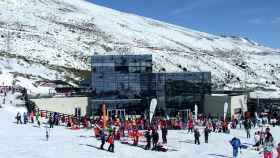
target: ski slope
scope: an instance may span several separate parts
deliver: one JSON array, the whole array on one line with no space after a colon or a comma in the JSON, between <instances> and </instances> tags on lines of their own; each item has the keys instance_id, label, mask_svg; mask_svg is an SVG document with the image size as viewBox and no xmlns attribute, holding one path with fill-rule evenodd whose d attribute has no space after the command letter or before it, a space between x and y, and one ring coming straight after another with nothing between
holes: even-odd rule
<instances>
[{"instance_id":1,"label":"ski slope","mask_svg":"<svg viewBox=\"0 0 280 158\"><path fill-rule=\"evenodd\" d=\"M231 148L229 141L235 136L241 139L242 143L253 143L253 139L249 140L245 138L245 131L236 130L232 130L231 134L222 134L212 133L209 138L209 144L204 143L203 139L201 139L201 145L193 145L193 138L192 134L187 134L187 131L182 130L180 131L169 131L168 136L168 147L170 151L166 152L146 151L139 147L135 147L115 142L115 153L112 153L98 149L100 143L96 138L92 137L92 131L83 129L79 130L71 130L64 127L56 127L51 129L49 142L45 140L45 127L38 128L32 124L22 125L16 125L14 119L15 113L9 112L2 108L0 111L0 122L1 126L0 131L0 153L1 157L14 158L48 158L52 157L67 158L86 158L90 157L103 158L141 158L145 157L162 158L208 158L231 157ZM240 158L256 158L263 157L258 152L249 149L247 150L243 149ZM273 128L272 133L277 143L280 139L280 128ZM104 147L107 148L108 144Z\"/></svg>"}]
</instances>

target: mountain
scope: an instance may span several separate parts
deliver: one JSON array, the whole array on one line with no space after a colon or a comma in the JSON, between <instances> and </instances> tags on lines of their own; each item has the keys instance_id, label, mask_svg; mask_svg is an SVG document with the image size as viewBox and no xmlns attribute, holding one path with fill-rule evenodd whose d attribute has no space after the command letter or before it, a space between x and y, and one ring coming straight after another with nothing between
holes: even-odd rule
<instances>
[{"instance_id":1,"label":"mountain","mask_svg":"<svg viewBox=\"0 0 280 158\"><path fill-rule=\"evenodd\" d=\"M280 50L267 47L250 40L246 38L234 36L218 36L181 27L151 19L135 15L114 10L96 5L83 0L0 0L0 84L5 81L5 84L18 84L26 87L32 91L36 91L41 88L34 84L36 81L44 79L57 80L64 80L74 84L89 74L90 68L90 56L94 54L106 54L110 53L123 54L135 54L152 53L154 60L154 69L157 71L176 72L191 71L211 71L214 88L230 89L243 87L246 83L247 87L266 89L279 89L280 77Z\"/></svg>"}]
</instances>

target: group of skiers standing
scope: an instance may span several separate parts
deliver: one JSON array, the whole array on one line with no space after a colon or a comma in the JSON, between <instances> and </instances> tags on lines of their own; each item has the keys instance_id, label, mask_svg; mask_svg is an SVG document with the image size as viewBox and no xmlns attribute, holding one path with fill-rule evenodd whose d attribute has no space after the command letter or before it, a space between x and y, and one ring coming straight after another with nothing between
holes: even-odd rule
<instances>
[{"instance_id":1,"label":"group of skiers standing","mask_svg":"<svg viewBox=\"0 0 280 158\"><path fill-rule=\"evenodd\" d=\"M201 145L200 144L200 136L201 136L198 128L195 128L194 130L194 134L195 144ZM209 133L210 135L211 131L207 126L205 127L203 133L204 131L204 137L205 143L208 143L209 137Z\"/></svg>"},{"instance_id":2,"label":"group of skiers standing","mask_svg":"<svg viewBox=\"0 0 280 158\"><path fill-rule=\"evenodd\" d=\"M16 119L16 123L19 124L19 123L22 124L22 123L26 124L30 122L30 123L34 123L34 116L36 119L36 121L39 127L40 127L40 117L41 117L39 112L36 112L36 113L32 111L33 112L24 112L23 114L23 118L22 116L20 112L17 113L15 119ZM22 120L23 119L23 122Z\"/></svg>"},{"instance_id":3,"label":"group of skiers standing","mask_svg":"<svg viewBox=\"0 0 280 158\"><path fill-rule=\"evenodd\" d=\"M58 117L60 117L58 113L50 113L49 119L48 122L50 126L50 128L53 128L54 125L59 125L60 118Z\"/></svg>"},{"instance_id":4,"label":"group of skiers standing","mask_svg":"<svg viewBox=\"0 0 280 158\"><path fill-rule=\"evenodd\" d=\"M152 144L152 150L156 150L159 140L159 134L156 129L152 129L152 133L151 130L146 131L145 136L147 143L145 147L145 150L150 150L151 148L151 142Z\"/></svg>"}]
</instances>

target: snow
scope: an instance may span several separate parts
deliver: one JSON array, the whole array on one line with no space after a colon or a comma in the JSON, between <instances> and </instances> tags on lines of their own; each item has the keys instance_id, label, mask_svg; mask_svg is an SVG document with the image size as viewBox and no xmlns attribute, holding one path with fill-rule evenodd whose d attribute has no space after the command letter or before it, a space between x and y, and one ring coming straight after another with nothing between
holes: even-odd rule
<instances>
[{"instance_id":1,"label":"snow","mask_svg":"<svg viewBox=\"0 0 280 158\"><path fill-rule=\"evenodd\" d=\"M1 106L0 110L4 110L9 113L16 114L17 112L21 112L22 113L27 111L27 110L24 106L23 108L24 103L25 102L19 99L21 98L19 98L22 94L17 92L13 93L11 91L6 93L8 95L4 96L4 93L0 93L0 108Z\"/></svg>"},{"instance_id":2,"label":"snow","mask_svg":"<svg viewBox=\"0 0 280 158\"><path fill-rule=\"evenodd\" d=\"M202 144L198 146L193 144L193 138L192 134L187 134L187 132L183 130L179 131L169 131L168 138L168 146L171 151L165 152L146 151L138 147L134 147L116 142L115 147L115 153L111 153L97 149L101 143L92 136L92 130L70 130L63 127L56 127L51 129L49 142L45 140L45 127L38 128L31 124L25 125L18 125L14 123L14 114L8 112L0 108L0 123L2 127L0 131L0 141L1 139L0 148L0 154L5 157L14 158L49 158L47 157L87 158L90 156L112 158L132 158L153 157L157 158L161 157L166 158L172 157L183 158L200 158L231 157L231 148L229 141L235 136L240 138L242 142L251 144L254 141L245 139L245 131L237 130L232 130L232 134L222 134L212 133L210 136L209 144L205 144L201 138ZM243 149L240 158L254 158L261 157L257 151ZM277 141L280 139L280 128L273 128L272 132Z\"/></svg>"},{"instance_id":3,"label":"snow","mask_svg":"<svg viewBox=\"0 0 280 158\"><path fill-rule=\"evenodd\" d=\"M139 147L135 147L123 144L119 142L115 142L115 153L110 153L106 151L99 150L100 141L93 137L93 133L92 130L83 129L77 130L72 130L68 129L63 126L56 126L50 130L50 136L49 141L46 141L45 136L45 131L46 129L44 124L39 128L33 124L21 125L22 124L17 125L14 118L17 111L22 111L16 107L8 108L13 106L8 104L5 108L0 108L0 122L1 126L0 131L0 155L4 157L15 158L21 157L22 158L47 158L52 157L83 158L87 158L90 156L101 158L141 158L145 157L164 158L169 158L173 157L180 158L206 158L231 157L232 150L229 141L234 137L240 138L242 143L253 144L254 140L245 138L246 132L240 129L232 130L230 134L216 133L211 133L209 139L209 144L205 144L203 140L203 134L200 140L202 145L193 145L193 134L188 134L186 130L168 130L168 147L169 151L167 152L146 151ZM240 158L254 158L263 157L257 151L249 149L243 149ZM276 127L271 130L277 144L280 139L280 127ZM140 140L140 145L144 145L143 139ZM108 148L108 144L106 144L104 148ZM12 112L9 110L11 109L15 110ZM202 129L199 130L202 134Z\"/></svg>"}]
</instances>

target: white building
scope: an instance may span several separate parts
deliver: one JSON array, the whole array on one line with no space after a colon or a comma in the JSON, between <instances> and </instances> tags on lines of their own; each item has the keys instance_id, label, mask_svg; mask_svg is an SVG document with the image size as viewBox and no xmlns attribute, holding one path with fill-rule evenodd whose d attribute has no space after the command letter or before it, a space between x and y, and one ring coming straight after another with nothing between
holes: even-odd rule
<instances>
[{"instance_id":1,"label":"white building","mask_svg":"<svg viewBox=\"0 0 280 158\"><path fill-rule=\"evenodd\" d=\"M31 99L37 106L40 110L44 110L66 114L73 115L78 112L83 116L87 113L86 112L88 104L88 97L62 97L60 98L45 98L35 99Z\"/></svg>"},{"instance_id":2,"label":"white building","mask_svg":"<svg viewBox=\"0 0 280 158\"><path fill-rule=\"evenodd\" d=\"M247 105L247 96L245 95L237 95L219 94L214 94L210 95L206 95L205 97L204 108L204 113L213 115L218 116L223 116L224 112L224 105L226 101L228 103L228 107L227 116L232 116L236 114L237 116L242 110L242 112L246 112L248 110Z\"/></svg>"}]
</instances>

